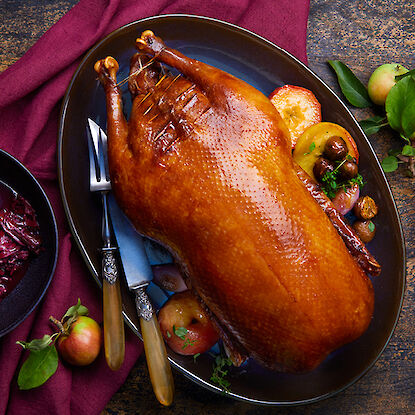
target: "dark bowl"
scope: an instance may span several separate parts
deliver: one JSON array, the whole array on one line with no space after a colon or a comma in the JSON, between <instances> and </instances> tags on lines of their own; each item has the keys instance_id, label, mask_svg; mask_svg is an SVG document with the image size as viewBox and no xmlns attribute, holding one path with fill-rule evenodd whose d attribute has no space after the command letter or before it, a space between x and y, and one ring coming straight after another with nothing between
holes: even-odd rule
<instances>
[{"instance_id":1,"label":"dark bowl","mask_svg":"<svg viewBox=\"0 0 415 415\"><path fill-rule=\"evenodd\" d=\"M391 192L373 149L354 118L341 101L316 75L290 54L263 38L233 25L212 19L185 15L169 15L148 18L125 26L112 33L90 50L81 62L67 90L62 109L59 138L59 164L61 192L69 222L76 241L93 277L99 283L100 260L97 248L101 245L100 234L100 222L101 214L99 200L90 194L88 186L88 156L86 136L86 125L88 116L105 128L106 116L104 93L92 68L96 60L112 55L120 62L119 81L128 75L129 59L135 51L135 39L147 28L163 38L167 44L185 54L225 70L248 82L268 96L276 87L286 84L298 85L312 90L322 105L323 120L338 123L347 129L356 140L360 154L360 170L367 183L362 193L368 193L377 201L380 212L376 219L377 236L367 247L382 264L382 275L372 279L375 291L375 313L369 328L362 337L331 354L317 369L307 374L296 375L267 371L252 361L240 369L232 368L229 378L231 383L229 396L253 403L269 405L295 405L313 402L337 393L359 379L375 362L386 346L397 322L403 297L405 274L405 261L403 237L399 218ZM212 358L208 355L199 356L196 365L192 358L177 355L170 351L169 355L173 366L192 380L213 391L222 391L210 379L212 372ZM132 298L124 286L123 299L125 318L134 331L139 335L139 325ZM129 113L131 104L129 99L125 99L125 110Z\"/></svg>"},{"instance_id":2,"label":"dark bowl","mask_svg":"<svg viewBox=\"0 0 415 415\"><path fill-rule=\"evenodd\" d=\"M3 150L0 150L0 180L5 183L29 202L34 209L39 223L42 246L40 254L30 259L27 270L17 285L5 298L0 301L0 337L12 330L26 318L33 310L43 297L50 283L54 273L58 251L58 242L57 229L53 210L45 193L39 183L22 163Z\"/></svg>"}]
</instances>

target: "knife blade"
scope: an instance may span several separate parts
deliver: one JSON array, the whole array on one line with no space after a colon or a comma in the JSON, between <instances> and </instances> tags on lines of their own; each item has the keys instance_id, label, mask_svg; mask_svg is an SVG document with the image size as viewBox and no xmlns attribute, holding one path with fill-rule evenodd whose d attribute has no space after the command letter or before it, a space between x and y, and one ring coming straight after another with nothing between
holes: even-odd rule
<instances>
[{"instance_id":1,"label":"knife blade","mask_svg":"<svg viewBox=\"0 0 415 415\"><path fill-rule=\"evenodd\" d=\"M147 286L153 277L150 263L145 248L143 238L140 234L138 234L120 208L112 194L109 197L109 208L112 225L117 242L124 272L129 289L132 290Z\"/></svg>"},{"instance_id":2,"label":"knife blade","mask_svg":"<svg viewBox=\"0 0 415 415\"><path fill-rule=\"evenodd\" d=\"M119 207L114 197L110 194L109 201L109 208L112 225L119 249L120 257L128 287L135 295L135 302L140 321L141 332L143 340L147 363L154 392L160 403L167 406L173 402L174 387L170 364L168 360L165 346L155 312L146 290L153 276L143 237L136 232L132 225ZM163 253L163 251L157 252L157 248L147 244L148 251L153 254L153 259L169 259Z\"/></svg>"}]
</instances>

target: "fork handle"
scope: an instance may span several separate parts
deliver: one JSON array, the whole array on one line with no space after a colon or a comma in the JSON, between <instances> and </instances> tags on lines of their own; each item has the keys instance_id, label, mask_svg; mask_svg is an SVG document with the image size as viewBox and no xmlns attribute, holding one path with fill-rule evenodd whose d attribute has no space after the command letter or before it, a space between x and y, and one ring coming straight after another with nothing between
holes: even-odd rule
<instances>
[{"instance_id":1,"label":"fork handle","mask_svg":"<svg viewBox=\"0 0 415 415\"><path fill-rule=\"evenodd\" d=\"M110 369L114 371L118 370L124 361L125 348L124 325L122 314L122 304L119 277L114 254L115 248L104 248L102 252L103 253L102 264L103 286L103 315L104 337L104 347L106 360Z\"/></svg>"}]
</instances>

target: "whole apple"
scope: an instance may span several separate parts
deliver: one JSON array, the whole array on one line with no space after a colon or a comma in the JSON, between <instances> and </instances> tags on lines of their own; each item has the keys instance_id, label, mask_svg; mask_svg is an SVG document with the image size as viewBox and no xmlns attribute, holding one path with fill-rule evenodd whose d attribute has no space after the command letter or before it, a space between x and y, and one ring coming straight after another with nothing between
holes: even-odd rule
<instances>
[{"instance_id":1,"label":"whole apple","mask_svg":"<svg viewBox=\"0 0 415 415\"><path fill-rule=\"evenodd\" d=\"M97 322L91 318L86 316L80 316L70 325L69 334L61 335L58 341L58 350L63 359L72 365L83 366L90 364L95 360L99 353L101 346L101 329Z\"/></svg>"},{"instance_id":2,"label":"whole apple","mask_svg":"<svg viewBox=\"0 0 415 415\"><path fill-rule=\"evenodd\" d=\"M177 353L184 355L193 355L206 352L218 341L218 335L211 321L194 295L189 290L182 292L173 294L161 309L158 316L161 331L164 338L169 347Z\"/></svg>"},{"instance_id":3,"label":"whole apple","mask_svg":"<svg viewBox=\"0 0 415 415\"><path fill-rule=\"evenodd\" d=\"M378 67L372 74L369 80L368 85L368 93L370 98L374 104L379 105L384 105L387 96L390 90L396 83L395 76L401 75L409 71L402 65L395 63L389 64L384 64Z\"/></svg>"}]
</instances>

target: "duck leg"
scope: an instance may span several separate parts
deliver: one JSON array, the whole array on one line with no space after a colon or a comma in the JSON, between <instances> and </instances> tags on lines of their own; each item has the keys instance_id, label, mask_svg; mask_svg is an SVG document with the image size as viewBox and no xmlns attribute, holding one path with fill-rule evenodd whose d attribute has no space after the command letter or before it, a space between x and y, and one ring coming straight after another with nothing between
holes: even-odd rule
<instances>
[{"instance_id":1,"label":"duck leg","mask_svg":"<svg viewBox=\"0 0 415 415\"><path fill-rule=\"evenodd\" d=\"M128 134L128 127L127 122L123 113L121 93L117 84L116 74L119 68L118 62L112 57L108 56L107 58L100 60L95 63L94 68L98 75L100 81L104 88L106 97L107 117L108 130L107 133L110 138L111 136L111 141L118 140L125 141Z\"/></svg>"}]
</instances>

